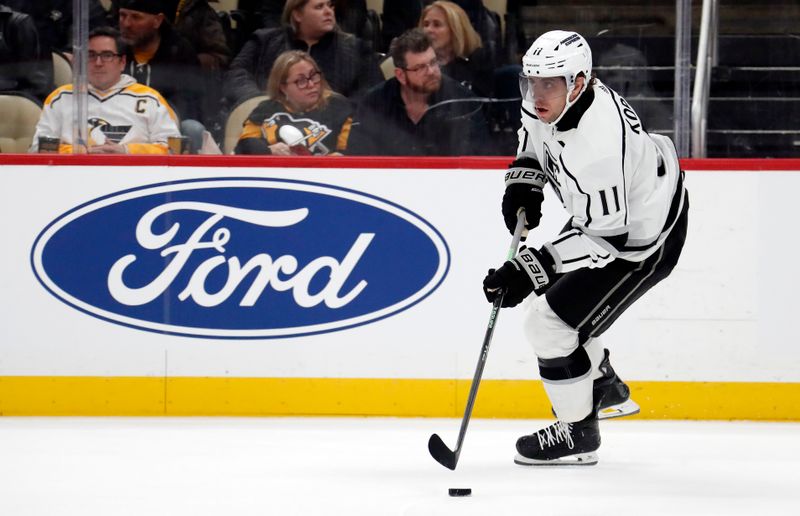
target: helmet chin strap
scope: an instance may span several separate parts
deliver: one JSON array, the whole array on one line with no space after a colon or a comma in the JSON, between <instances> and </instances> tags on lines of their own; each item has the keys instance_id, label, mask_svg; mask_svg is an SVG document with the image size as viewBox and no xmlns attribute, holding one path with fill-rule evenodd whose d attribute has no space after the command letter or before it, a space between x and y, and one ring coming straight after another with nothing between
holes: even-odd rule
<instances>
[{"instance_id":1,"label":"helmet chin strap","mask_svg":"<svg viewBox=\"0 0 800 516\"><path fill-rule=\"evenodd\" d=\"M588 83L584 80L584 86L574 100L570 102L570 98L575 88L575 82L569 87L567 92L565 106L561 113L553 122L547 123L548 126L554 127L563 117L567 112L572 105L577 102L580 97L585 91L587 88Z\"/></svg>"}]
</instances>

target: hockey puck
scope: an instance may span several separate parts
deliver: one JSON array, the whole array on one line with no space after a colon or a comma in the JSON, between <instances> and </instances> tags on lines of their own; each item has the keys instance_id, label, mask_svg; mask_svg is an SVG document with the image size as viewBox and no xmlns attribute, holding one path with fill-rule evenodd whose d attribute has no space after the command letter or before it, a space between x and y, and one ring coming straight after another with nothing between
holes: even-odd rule
<instances>
[{"instance_id":1,"label":"hockey puck","mask_svg":"<svg viewBox=\"0 0 800 516\"><path fill-rule=\"evenodd\" d=\"M460 497L471 496L472 492L470 488L451 488L447 490L450 497Z\"/></svg>"}]
</instances>

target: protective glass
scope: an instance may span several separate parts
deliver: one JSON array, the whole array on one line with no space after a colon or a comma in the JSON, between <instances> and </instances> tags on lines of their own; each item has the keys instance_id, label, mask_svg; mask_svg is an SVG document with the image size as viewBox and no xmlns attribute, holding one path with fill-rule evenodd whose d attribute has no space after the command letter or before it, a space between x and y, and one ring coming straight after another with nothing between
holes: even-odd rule
<instances>
[{"instance_id":1,"label":"protective glass","mask_svg":"<svg viewBox=\"0 0 800 516\"><path fill-rule=\"evenodd\" d=\"M564 97L567 95L566 80L562 77L529 77L519 74L519 80L520 90L522 98L529 102L534 102L534 99L548 100L560 97Z\"/></svg>"}]
</instances>

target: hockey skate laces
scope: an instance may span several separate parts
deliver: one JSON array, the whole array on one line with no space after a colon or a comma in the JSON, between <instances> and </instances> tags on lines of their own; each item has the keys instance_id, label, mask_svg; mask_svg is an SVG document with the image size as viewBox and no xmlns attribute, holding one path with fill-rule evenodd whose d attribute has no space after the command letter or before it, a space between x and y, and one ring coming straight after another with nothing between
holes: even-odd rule
<instances>
[{"instance_id":1,"label":"hockey skate laces","mask_svg":"<svg viewBox=\"0 0 800 516\"><path fill-rule=\"evenodd\" d=\"M540 449L552 446L560 442L565 442L570 450L574 448L574 442L572 438L571 431L572 424L558 421L554 424L541 430L536 433L539 443Z\"/></svg>"}]
</instances>

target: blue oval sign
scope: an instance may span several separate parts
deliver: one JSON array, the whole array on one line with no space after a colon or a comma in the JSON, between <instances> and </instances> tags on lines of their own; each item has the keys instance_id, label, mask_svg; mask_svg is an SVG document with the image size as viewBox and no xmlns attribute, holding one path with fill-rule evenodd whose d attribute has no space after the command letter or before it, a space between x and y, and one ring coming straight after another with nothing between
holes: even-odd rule
<instances>
[{"instance_id":1,"label":"blue oval sign","mask_svg":"<svg viewBox=\"0 0 800 516\"><path fill-rule=\"evenodd\" d=\"M73 307L105 320L146 330L187 336L221 338L268 338L306 335L344 329L391 316L420 302L441 284L449 268L449 250L441 234L429 223L403 207L372 195L328 185L290 180L244 178L191 180L150 185L105 196L75 208L50 223L37 237L30 256L35 275L50 293Z\"/></svg>"}]
</instances>

